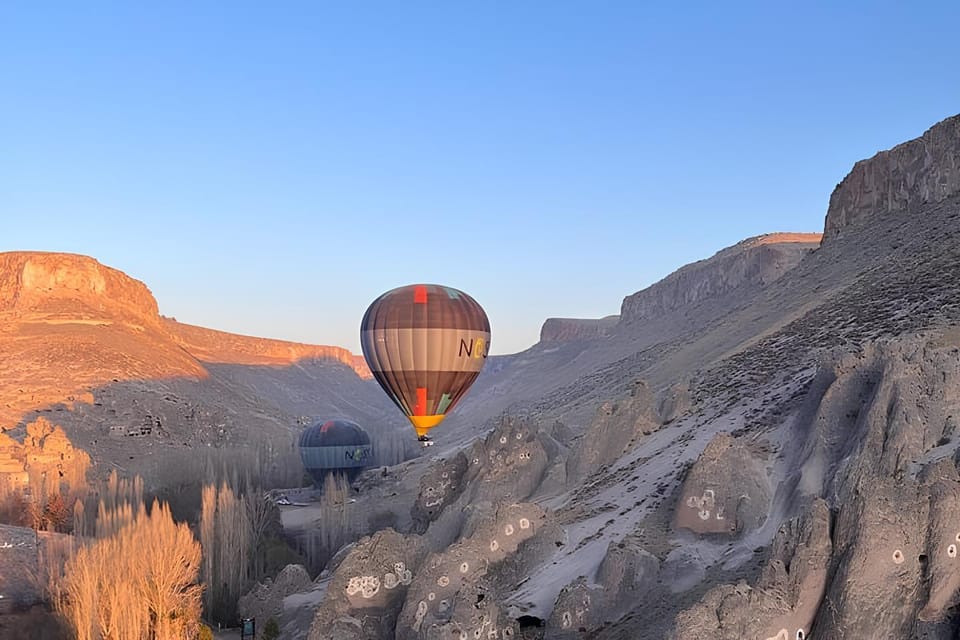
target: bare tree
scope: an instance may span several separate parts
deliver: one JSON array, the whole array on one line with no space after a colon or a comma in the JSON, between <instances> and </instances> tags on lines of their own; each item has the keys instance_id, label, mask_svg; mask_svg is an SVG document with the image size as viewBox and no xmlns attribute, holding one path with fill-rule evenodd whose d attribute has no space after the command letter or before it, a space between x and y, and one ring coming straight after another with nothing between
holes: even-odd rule
<instances>
[{"instance_id":1,"label":"bare tree","mask_svg":"<svg viewBox=\"0 0 960 640\"><path fill-rule=\"evenodd\" d=\"M197 582L201 553L200 548L186 524L174 522L168 506L155 501L149 513L141 503L130 521L113 531L114 525L127 521L130 503L119 505L122 514L111 516L101 501L101 513L110 520L111 525L97 528L108 535L82 548L66 563L63 596L56 604L76 631L78 640L98 640L105 637L114 640L192 640L198 631L202 588Z\"/></svg>"},{"instance_id":2,"label":"bare tree","mask_svg":"<svg viewBox=\"0 0 960 640\"><path fill-rule=\"evenodd\" d=\"M202 494L201 520L200 526L203 555L202 573L208 592L205 599L207 614L213 619L227 622L233 617L237 602L247 581L250 563L252 537L246 501L238 498L232 487L224 481L218 489L212 486L205 487Z\"/></svg>"}]
</instances>

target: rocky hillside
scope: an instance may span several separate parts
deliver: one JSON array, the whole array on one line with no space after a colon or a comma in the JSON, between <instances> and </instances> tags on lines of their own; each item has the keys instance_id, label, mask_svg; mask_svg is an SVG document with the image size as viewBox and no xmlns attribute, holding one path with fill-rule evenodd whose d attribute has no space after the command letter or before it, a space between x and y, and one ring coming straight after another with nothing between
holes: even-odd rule
<instances>
[{"instance_id":1,"label":"rocky hillside","mask_svg":"<svg viewBox=\"0 0 960 640\"><path fill-rule=\"evenodd\" d=\"M640 639L955 638L960 631L959 530L952 516L960 505L960 439L960 198L959 194L896 209L866 209L840 224L822 246L801 248L768 277L739 266L736 277L720 277L678 306L652 302L634 308L635 318L602 337L544 343L522 354L494 361L473 403L463 405L465 420L512 407L482 439L403 466L383 481L368 475L360 501L364 510L395 509L401 532L382 531L350 548L319 579L326 591L310 629L290 622L283 630L293 638L559 638ZM909 185L949 171L960 144L957 134L928 158L928 146L913 141L862 164L837 188L840 193L897 158ZM714 256L737 262L763 243ZM418 480L414 499L388 493ZM701 318L681 325L676 317Z\"/></svg>"},{"instance_id":2,"label":"rocky hillside","mask_svg":"<svg viewBox=\"0 0 960 640\"><path fill-rule=\"evenodd\" d=\"M157 303L145 284L86 256L33 252L0 253L0 428L22 443L26 424L41 416L62 427L70 441L91 455L95 463L104 462L149 473L138 460L160 470L166 457L184 460L201 445L221 448L271 442L271 447L288 448L299 424L311 416L346 415L380 433L394 432L403 426L359 359L343 349L240 336L180 323L160 316Z\"/></svg>"},{"instance_id":3,"label":"rocky hillside","mask_svg":"<svg viewBox=\"0 0 960 640\"><path fill-rule=\"evenodd\" d=\"M820 245L821 235L817 233L774 233L745 240L719 252L711 258L685 266L648 288L625 298L621 307L621 322L627 325L643 322L681 310L687 310L709 300L720 301L727 304L749 296L775 281L797 265L805 256Z\"/></svg>"},{"instance_id":4,"label":"rocky hillside","mask_svg":"<svg viewBox=\"0 0 960 640\"><path fill-rule=\"evenodd\" d=\"M933 126L920 137L855 164L850 174L836 187L831 196L825 223L825 233L828 238L839 234L846 228L878 216L906 212L917 214L926 206L939 203L960 193L960 148L957 143L960 133L960 116L953 116Z\"/></svg>"},{"instance_id":5,"label":"rocky hillside","mask_svg":"<svg viewBox=\"0 0 960 640\"><path fill-rule=\"evenodd\" d=\"M597 319L549 318L542 325L540 336L540 343L562 342L589 339L607 335L616 327L619 321L620 317L615 315Z\"/></svg>"},{"instance_id":6,"label":"rocky hillside","mask_svg":"<svg viewBox=\"0 0 960 640\"><path fill-rule=\"evenodd\" d=\"M462 413L489 424L507 407L532 406L574 393L588 380L617 365L627 353L648 362L657 359L656 353L676 341L724 322L736 311L751 304L775 287L782 278L818 249L821 236L816 233L774 233L745 240L709 258L681 268L658 283L624 298L620 315L597 320L548 319L542 327L540 343L523 353L492 358L462 405ZM464 437L472 425L455 415L450 418L439 438L449 437L451 441ZM586 420L599 398L591 398L576 418ZM627 385L631 376L617 374Z\"/></svg>"}]
</instances>

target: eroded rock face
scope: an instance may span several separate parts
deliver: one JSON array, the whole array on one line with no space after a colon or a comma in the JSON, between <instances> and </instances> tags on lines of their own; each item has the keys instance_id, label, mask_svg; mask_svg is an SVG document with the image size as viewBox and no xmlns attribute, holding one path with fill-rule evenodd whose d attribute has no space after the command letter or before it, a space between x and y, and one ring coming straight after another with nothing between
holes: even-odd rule
<instances>
[{"instance_id":1,"label":"eroded rock face","mask_svg":"<svg viewBox=\"0 0 960 640\"><path fill-rule=\"evenodd\" d=\"M736 298L739 290L745 292L756 290L776 280L795 266L810 252L819 246L821 235L812 233L775 233L748 239L719 252L711 258L687 265L653 285L624 299L620 309L621 324L627 325L664 316L672 312L691 307L707 300L725 297Z\"/></svg>"},{"instance_id":2,"label":"eroded rock face","mask_svg":"<svg viewBox=\"0 0 960 640\"><path fill-rule=\"evenodd\" d=\"M475 443L467 452L468 469L465 476L470 486L468 497L470 502L481 502L496 503L504 500L519 501L528 498L539 486L547 469L556 457L560 445L535 422L526 418L505 417L483 441Z\"/></svg>"},{"instance_id":3,"label":"eroded rock face","mask_svg":"<svg viewBox=\"0 0 960 640\"><path fill-rule=\"evenodd\" d=\"M251 365L265 365L290 364L305 360L329 360L338 361L352 368L362 378L369 380L372 376L362 356L356 356L346 349L334 346L305 344L279 340L244 336L182 323L164 317L164 326L187 352L202 361L209 362Z\"/></svg>"},{"instance_id":4,"label":"eroded rock face","mask_svg":"<svg viewBox=\"0 0 960 640\"><path fill-rule=\"evenodd\" d=\"M638 601L642 601L646 594L657 588L660 571L660 562L655 556L648 552L631 536L618 543L611 543L597 573L596 581L604 590L604 617L608 620L614 620L635 607Z\"/></svg>"},{"instance_id":5,"label":"eroded rock face","mask_svg":"<svg viewBox=\"0 0 960 640\"><path fill-rule=\"evenodd\" d=\"M960 331L947 331L880 341L858 350L831 356L811 384L806 404L801 408L784 461L790 472L782 498L814 501L803 518L781 526L757 585L725 585L709 591L698 605L678 616L675 637L757 637L763 640L804 637L950 638L958 623L952 609L960 599L960 529L955 518L960 505L960 477L954 416L960 415ZM672 583L666 562L660 575Z\"/></svg>"},{"instance_id":6,"label":"eroded rock face","mask_svg":"<svg viewBox=\"0 0 960 640\"><path fill-rule=\"evenodd\" d=\"M743 638L756 638L760 640L791 640L810 637L811 627L823 596L831 550L829 511L824 500L813 503L803 518L789 521L782 525L773 543L770 557L755 588L743 583L716 587L707 592L698 604L678 615L672 638L678 640L689 638L708 638L720 640L739 640Z\"/></svg>"},{"instance_id":7,"label":"eroded rock face","mask_svg":"<svg viewBox=\"0 0 960 640\"><path fill-rule=\"evenodd\" d=\"M837 235L842 229L870 216L901 212L914 212L925 204L938 203L960 192L960 114L947 119L933 126L920 137L879 153L873 157L856 163L851 171L832 193L825 223L825 235L829 238Z\"/></svg>"},{"instance_id":8,"label":"eroded rock face","mask_svg":"<svg viewBox=\"0 0 960 640\"><path fill-rule=\"evenodd\" d=\"M459 452L450 458L442 460L421 477L417 499L411 509L411 513L415 532L420 533L425 532L430 523L436 519L445 507L456 501L462 493L466 485L464 478L469 464L466 456L463 452Z\"/></svg>"},{"instance_id":9,"label":"eroded rock face","mask_svg":"<svg viewBox=\"0 0 960 640\"><path fill-rule=\"evenodd\" d=\"M540 343L563 342L591 339L606 336L616 327L619 321L619 316L613 315L598 319L550 318L545 321L541 329L540 338Z\"/></svg>"},{"instance_id":10,"label":"eroded rock face","mask_svg":"<svg viewBox=\"0 0 960 640\"><path fill-rule=\"evenodd\" d=\"M238 614L243 617L254 617L265 622L269 618L273 617L279 621L283 612L283 599L291 595L311 590L313 585L308 572L302 565L287 565L277 576L275 580L268 580L264 583L257 583L248 593L241 597L238 603Z\"/></svg>"},{"instance_id":11,"label":"eroded rock face","mask_svg":"<svg viewBox=\"0 0 960 640\"><path fill-rule=\"evenodd\" d=\"M932 466L928 473L928 482L925 493L929 495L929 520L925 550L927 557L927 574L929 578L929 589L926 603L917 616L925 622L939 622L945 618L948 610L960 604L960 518L960 475L953 460L947 458Z\"/></svg>"},{"instance_id":12,"label":"eroded rock face","mask_svg":"<svg viewBox=\"0 0 960 640\"><path fill-rule=\"evenodd\" d=\"M0 253L0 312L11 312L20 317L59 316L90 320L104 320L119 316L130 320L152 325L159 325L160 319L157 302L145 284L86 256L71 254L36 252Z\"/></svg>"},{"instance_id":13,"label":"eroded rock face","mask_svg":"<svg viewBox=\"0 0 960 640\"><path fill-rule=\"evenodd\" d=\"M762 463L745 443L727 434L720 434L711 441L686 477L674 516L674 527L688 529L700 534L739 534L762 526L768 514L772 492L772 488Z\"/></svg>"},{"instance_id":14,"label":"eroded rock face","mask_svg":"<svg viewBox=\"0 0 960 640\"><path fill-rule=\"evenodd\" d=\"M607 402L601 406L580 442L572 451L566 465L568 478L582 479L600 468L617 460L642 437L658 430L662 423L655 409L656 404L653 396L645 382L638 380L627 397L617 402Z\"/></svg>"},{"instance_id":15,"label":"eroded rock face","mask_svg":"<svg viewBox=\"0 0 960 640\"><path fill-rule=\"evenodd\" d=\"M454 638L517 638L518 626L501 607L503 598L517 581L517 576L523 575L545 557L543 551L550 548L562 534L545 511L536 505L522 503L500 506L480 513L468 523L464 537L441 553L431 554L421 566L408 593L407 602L397 622L396 637L400 640Z\"/></svg>"},{"instance_id":16,"label":"eroded rock face","mask_svg":"<svg viewBox=\"0 0 960 640\"><path fill-rule=\"evenodd\" d=\"M605 592L601 589L589 586L585 578L581 577L562 589L559 594L550 618L547 622L545 638L561 640L571 640L585 638L588 632L604 622L605 600Z\"/></svg>"},{"instance_id":17,"label":"eroded rock face","mask_svg":"<svg viewBox=\"0 0 960 640\"><path fill-rule=\"evenodd\" d=\"M309 640L376 640L393 637L393 633L409 587L425 553L420 537L400 535L391 529L385 529L359 541L339 566L331 579L325 599L317 610L308 636Z\"/></svg>"},{"instance_id":18,"label":"eroded rock face","mask_svg":"<svg viewBox=\"0 0 960 640\"><path fill-rule=\"evenodd\" d=\"M50 487L67 494L84 489L92 460L86 452L73 446L61 427L52 423L42 416L27 425L23 444L0 432L0 486L20 490L30 487L32 491L40 492L46 478L47 483L56 478L56 484Z\"/></svg>"}]
</instances>

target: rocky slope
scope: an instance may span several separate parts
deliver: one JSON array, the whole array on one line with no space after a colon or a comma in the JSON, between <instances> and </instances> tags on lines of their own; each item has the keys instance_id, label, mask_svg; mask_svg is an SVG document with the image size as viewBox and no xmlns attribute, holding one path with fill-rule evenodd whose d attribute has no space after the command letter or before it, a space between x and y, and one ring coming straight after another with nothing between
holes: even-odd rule
<instances>
[{"instance_id":1,"label":"rocky slope","mask_svg":"<svg viewBox=\"0 0 960 640\"><path fill-rule=\"evenodd\" d=\"M0 253L0 428L22 443L25 425L41 416L62 427L68 438L96 461L133 468L145 474L171 467L167 460L179 460L181 468L200 445L222 448L269 442L273 450L287 449L299 425L311 416L347 415L381 434L401 429L402 421L369 378L369 371L345 349L240 336L179 323L159 315L157 302L143 283L85 256L35 252Z\"/></svg>"},{"instance_id":2,"label":"rocky slope","mask_svg":"<svg viewBox=\"0 0 960 640\"><path fill-rule=\"evenodd\" d=\"M876 216L904 212L916 214L925 206L941 202L960 193L960 148L957 143L960 133L960 115L947 119L933 126L920 137L855 164L850 174L836 187L831 196L825 223L825 233L828 238L838 235L845 229Z\"/></svg>"},{"instance_id":3,"label":"rocky slope","mask_svg":"<svg viewBox=\"0 0 960 640\"><path fill-rule=\"evenodd\" d=\"M333 627L357 637L381 637L383 619L398 627L393 637L490 637L638 639L953 638L960 634L957 509L960 489L957 417L960 413L960 194L933 199L920 190L916 203L893 209L864 204L857 214L828 215L828 242L791 248L766 276L744 256L764 251L764 243L718 255L735 273L712 279L672 307L666 294L636 294L615 330L602 337L556 340L492 363L478 392L462 413L476 421L512 405L510 416L490 421L493 431L469 446L438 450L434 460L410 463L401 473L421 479L415 501L397 505L410 510L410 529L393 543L375 537L353 549L357 562L336 567L309 637L321 638ZM859 165L837 192L863 192L857 181L882 174L893 156L904 173L890 172L889 184L947 183L960 142L952 121L936 128L938 149L914 141ZM452 580L459 558L489 553L493 533L476 536L476 521L500 524L505 502L545 516L550 534L502 561L486 558L491 580L479 586ZM432 551L403 556L411 587L396 589L388 607L365 604L359 579L385 586L391 562L422 545ZM707 262L683 274L706 273Z\"/></svg>"},{"instance_id":4,"label":"rocky slope","mask_svg":"<svg viewBox=\"0 0 960 640\"><path fill-rule=\"evenodd\" d=\"M548 318L541 327L540 338L540 343L561 342L595 338L608 335L617 325L619 321L619 316L609 316L599 319Z\"/></svg>"},{"instance_id":5,"label":"rocky slope","mask_svg":"<svg viewBox=\"0 0 960 640\"><path fill-rule=\"evenodd\" d=\"M687 265L646 289L625 298L621 307L621 321L626 325L643 322L681 310L687 311L696 305L712 300L728 304L751 294L778 279L795 266L809 253L819 246L822 236L817 233L775 233L748 239L721 251L709 259Z\"/></svg>"}]
</instances>

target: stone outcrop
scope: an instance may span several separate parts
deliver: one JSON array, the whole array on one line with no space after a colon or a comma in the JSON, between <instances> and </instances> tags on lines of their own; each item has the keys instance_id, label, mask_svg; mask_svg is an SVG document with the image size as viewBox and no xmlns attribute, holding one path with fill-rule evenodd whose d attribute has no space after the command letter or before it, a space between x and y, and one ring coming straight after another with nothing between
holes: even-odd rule
<instances>
[{"instance_id":1,"label":"stone outcrop","mask_svg":"<svg viewBox=\"0 0 960 640\"><path fill-rule=\"evenodd\" d=\"M772 494L772 488L762 463L744 442L724 433L716 436L708 445L686 476L674 516L674 527L690 530L699 534L740 534L760 527L768 516Z\"/></svg>"},{"instance_id":2,"label":"stone outcrop","mask_svg":"<svg viewBox=\"0 0 960 640\"><path fill-rule=\"evenodd\" d=\"M724 299L726 304L733 304L775 281L798 264L805 256L819 246L821 235L816 233L775 233L748 239L722 250L710 258L687 265L647 288L625 298L621 306L621 324L628 325L662 317L668 314L691 309L698 304L710 300Z\"/></svg>"},{"instance_id":3,"label":"stone outcrop","mask_svg":"<svg viewBox=\"0 0 960 640\"><path fill-rule=\"evenodd\" d=\"M960 114L947 119L933 126L920 137L879 153L871 158L857 162L851 171L832 193L825 222L825 234L828 239L835 236L845 228L871 216L903 212L916 212L925 205L941 202L960 192Z\"/></svg>"},{"instance_id":4,"label":"stone outcrop","mask_svg":"<svg viewBox=\"0 0 960 640\"><path fill-rule=\"evenodd\" d=\"M184 349L200 361L227 364L262 365L292 364L304 360L332 360L340 362L350 367L363 378L372 378L370 372L363 359L340 347L304 344L286 341L246 336L224 332L178 322L165 317L164 326Z\"/></svg>"},{"instance_id":5,"label":"stone outcrop","mask_svg":"<svg viewBox=\"0 0 960 640\"><path fill-rule=\"evenodd\" d=\"M561 533L544 510L534 504L521 503L485 510L469 524L463 538L443 552L430 555L418 571L410 588L406 604L398 620L396 639L401 640L423 640L491 638L518 638L519 628L502 607L504 597L513 586L548 555Z\"/></svg>"},{"instance_id":6,"label":"stone outcrop","mask_svg":"<svg viewBox=\"0 0 960 640\"><path fill-rule=\"evenodd\" d=\"M628 396L616 402L605 402L598 410L593 420L579 443L575 445L567 461L567 477L572 478L583 478L602 467L617 460L641 438L659 429L661 422L655 408L656 400L644 381L637 381Z\"/></svg>"},{"instance_id":7,"label":"stone outcrop","mask_svg":"<svg viewBox=\"0 0 960 640\"><path fill-rule=\"evenodd\" d=\"M308 636L309 640L377 640L394 637L394 631L415 572L421 564L426 551L419 537L402 535L389 528L358 541L332 576L325 598L316 611Z\"/></svg>"},{"instance_id":8,"label":"stone outcrop","mask_svg":"<svg viewBox=\"0 0 960 640\"><path fill-rule=\"evenodd\" d=\"M619 315L613 315L598 319L548 318L542 326L540 336L540 343L563 342L592 339L609 335L619 322Z\"/></svg>"},{"instance_id":9,"label":"stone outcrop","mask_svg":"<svg viewBox=\"0 0 960 640\"><path fill-rule=\"evenodd\" d=\"M0 433L0 485L13 489L29 488L39 494L45 482L47 490L61 490L67 493L81 489L86 486L87 474L91 464L90 456L84 451L73 446L61 427L54 425L45 418L41 417L27 425L23 444L8 435Z\"/></svg>"},{"instance_id":10,"label":"stone outcrop","mask_svg":"<svg viewBox=\"0 0 960 640\"><path fill-rule=\"evenodd\" d=\"M89 257L72 254L33 252L0 252L0 318L3 314L22 319L42 317L52 320L66 319L96 323L122 319L134 323L158 325L160 321L157 302L145 284L115 269L106 266Z\"/></svg>"},{"instance_id":11,"label":"stone outcrop","mask_svg":"<svg viewBox=\"0 0 960 640\"><path fill-rule=\"evenodd\" d=\"M313 585L308 572L302 565L287 565L277 576L274 580L267 579L264 583L258 583L246 594L240 598L237 606L238 614L242 617L253 617L260 621L260 629L270 617L276 619L279 624L283 609L283 601L288 596L310 590Z\"/></svg>"},{"instance_id":12,"label":"stone outcrop","mask_svg":"<svg viewBox=\"0 0 960 640\"><path fill-rule=\"evenodd\" d=\"M414 504L411 508L411 515L415 532L420 533L425 532L430 523L437 518L443 509L458 499L466 486L465 478L469 465L466 455L461 451L450 458L442 460L435 465L420 478L418 494Z\"/></svg>"},{"instance_id":13,"label":"stone outcrop","mask_svg":"<svg viewBox=\"0 0 960 640\"><path fill-rule=\"evenodd\" d=\"M736 585L724 585L710 589L695 606L680 613L671 636L672 640L684 640L688 638L709 638L719 640L740 640L746 638L761 640L803 640L811 636L811 628L823 596L831 550L829 510L823 501L816 501L802 519L789 521L782 526L773 542L771 554L756 585L752 587L743 582ZM851 637L887 637L856 634Z\"/></svg>"}]
</instances>

